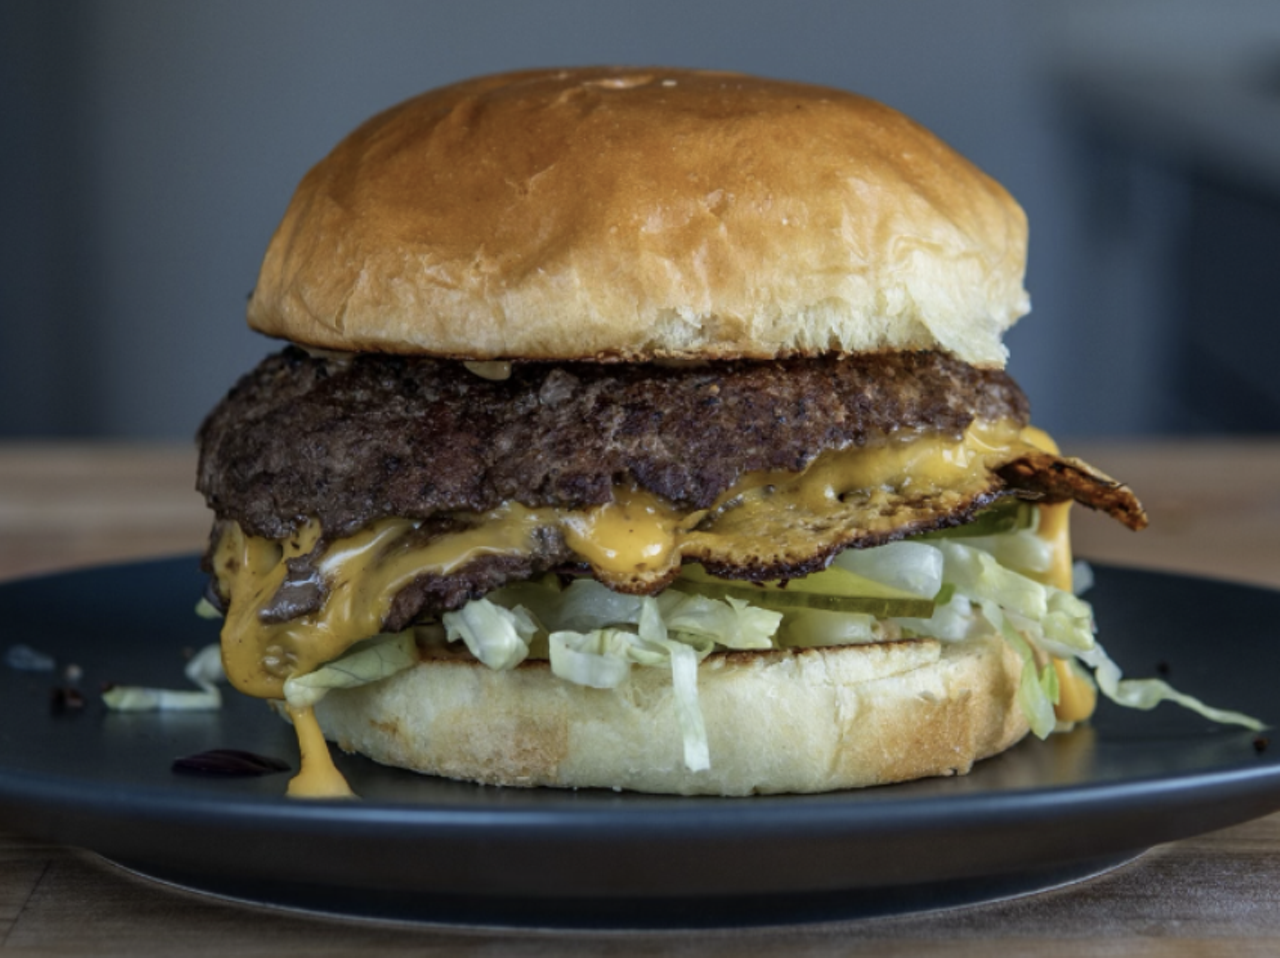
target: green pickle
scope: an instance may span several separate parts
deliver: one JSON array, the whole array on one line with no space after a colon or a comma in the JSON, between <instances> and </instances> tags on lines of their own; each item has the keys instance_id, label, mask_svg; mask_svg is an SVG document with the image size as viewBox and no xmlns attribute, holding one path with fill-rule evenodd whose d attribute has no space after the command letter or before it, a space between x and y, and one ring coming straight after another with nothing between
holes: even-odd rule
<instances>
[{"instance_id":1,"label":"green pickle","mask_svg":"<svg viewBox=\"0 0 1280 958\"><path fill-rule=\"evenodd\" d=\"M923 541L941 538L962 538L1010 533L1035 527L1038 507L1030 503L1015 499L1004 499L978 513L972 521L963 525L918 535L913 538Z\"/></svg>"},{"instance_id":2,"label":"green pickle","mask_svg":"<svg viewBox=\"0 0 1280 958\"><path fill-rule=\"evenodd\" d=\"M688 564L683 567L681 575L672 585L673 589L717 599L738 598L759 607L783 612L801 609L810 609L834 612L867 614L880 618L900 617L927 618L933 614L934 601L892 588L837 567L833 567L786 583L739 583L713 577L698 564Z\"/></svg>"}]
</instances>

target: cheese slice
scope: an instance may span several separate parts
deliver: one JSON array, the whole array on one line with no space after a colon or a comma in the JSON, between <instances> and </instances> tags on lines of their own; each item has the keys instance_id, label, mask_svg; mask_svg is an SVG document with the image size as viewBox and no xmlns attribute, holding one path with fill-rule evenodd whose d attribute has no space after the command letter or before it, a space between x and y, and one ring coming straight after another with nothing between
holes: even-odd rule
<instances>
[{"instance_id":1,"label":"cheese slice","mask_svg":"<svg viewBox=\"0 0 1280 958\"><path fill-rule=\"evenodd\" d=\"M288 713L298 736L301 760L300 772L289 782L287 793L290 797L313 799L348 799L357 797L333 762L326 741L317 721L312 708L308 706L299 708L289 707Z\"/></svg>"},{"instance_id":2,"label":"cheese slice","mask_svg":"<svg viewBox=\"0 0 1280 958\"><path fill-rule=\"evenodd\" d=\"M1040 506L1037 534L1051 545L1051 559L1050 568L1045 578L1046 583L1068 592L1073 591L1073 556L1070 544L1069 515L1072 503L1068 502ZM1075 723L1089 719L1096 707L1097 691L1093 684L1078 672L1070 663L1060 659L1053 659L1053 665L1059 681L1059 699L1055 706L1055 715L1060 722ZM1025 427L1023 437L1032 445L1045 452L1056 454L1060 451L1055 441L1045 432L1035 427Z\"/></svg>"}]
</instances>

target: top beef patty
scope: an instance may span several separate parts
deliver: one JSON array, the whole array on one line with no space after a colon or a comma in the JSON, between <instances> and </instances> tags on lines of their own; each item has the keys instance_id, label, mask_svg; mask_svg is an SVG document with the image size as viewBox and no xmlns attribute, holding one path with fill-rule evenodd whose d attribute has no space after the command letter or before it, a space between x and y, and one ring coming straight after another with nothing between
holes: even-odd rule
<instances>
[{"instance_id":1,"label":"top beef patty","mask_svg":"<svg viewBox=\"0 0 1280 958\"><path fill-rule=\"evenodd\" d=\"M630 481L687 509L705 509L745 471L801 470L826 449L879 444L897 429L959 437L974 419L1028 421L1027 399L1003 371L981 370L932 351L769 362L725 362L687 368L626 364L516 363L506 381L484 380L456 361L368 354L329 360L290 347L268 358L238 383L201 426L198 487L220 519L237 521L247 533L282 541L308 518L318 519L327 538L346 536L374 520L391 516L424 519L440 513L489 510L510 499L529 506L584 507L609 502L616 483Z\"/></svg>"}]
</instances>

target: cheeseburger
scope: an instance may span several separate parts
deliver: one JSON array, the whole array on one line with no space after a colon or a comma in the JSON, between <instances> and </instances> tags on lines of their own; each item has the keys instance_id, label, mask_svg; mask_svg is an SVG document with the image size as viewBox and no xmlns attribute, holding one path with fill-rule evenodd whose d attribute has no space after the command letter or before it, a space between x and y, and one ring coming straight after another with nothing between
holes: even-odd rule
<instances>
[{"instance_id":1,"label":"cheeseburger","mask_svg":"<svg viewBox=\"0 0 1280 958\"><path fill-rule=\"evenodd\" d=\"M1095 640L1090 607L1074 594L1066 509L1075 500L1138 530L1147 520L1131 490L1057 449L1029 420L1027 399L1006 372L1002 332L1024 313L1025 214L1000 186L915 123L881 104L837 90L724 73L599 68L521 72L475 79L424 94L370 119L304 177L267 251L247 313L252 328L291 343L243 378L201 426L199 486L216 516L207 558L211 603L224 614L223 663L236 688L273 701L298 729L304 762L293 795L344 795L324 740L390 765L481 783L736 795L830 790L966 772L975 760L1088 718L1097 692L1144 707L1173 694L1161 682L1126 683Z\"/></svg>"}]
</instances>

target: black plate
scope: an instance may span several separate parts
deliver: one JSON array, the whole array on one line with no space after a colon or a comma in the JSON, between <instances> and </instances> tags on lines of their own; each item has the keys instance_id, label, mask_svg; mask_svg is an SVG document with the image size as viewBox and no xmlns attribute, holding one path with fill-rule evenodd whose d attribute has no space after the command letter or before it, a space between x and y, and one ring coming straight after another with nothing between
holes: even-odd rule
<instances>
[{"instance_id":1,"label":"black plate","mask_svg":"<svg viewBox=\"0 0 1280 958\"><path fill-rule=\"evenodd\" d=\"M256 702L231 692L217 714L108 714L95 694L102 682L182 686L183 652L217 640L217 625L192 616L204 583L193 558L97 569L0 586L0 648L24 641L82 668L87 707L61 713L50 705L57 676L0 668L0 827L87 848L149 875L234 898L366 916L454 923L594 927L699 926L820 920L951 905L1023 893L1090 875L1154 845L1247 820L1280 808L1280 746L1259 752L1254 733L1219 727L1170 705L1138 714L1103 704L1091 728L1016 747L963 777L828 795L716 799L489 788L443 781L379 767L356 756L337 759L364 802L301 802L282 799L286 775L227 780L175 775L172 759L213 748L239 748L296 762L291 731ZM1276 722L1280 714L1273 683L1280 672L1280 592L1156 573L1100 568L1092 595L1104 643L1130 676L1166 671L1174 684L1204 699Z\"/></svg>"}]
</instances>

